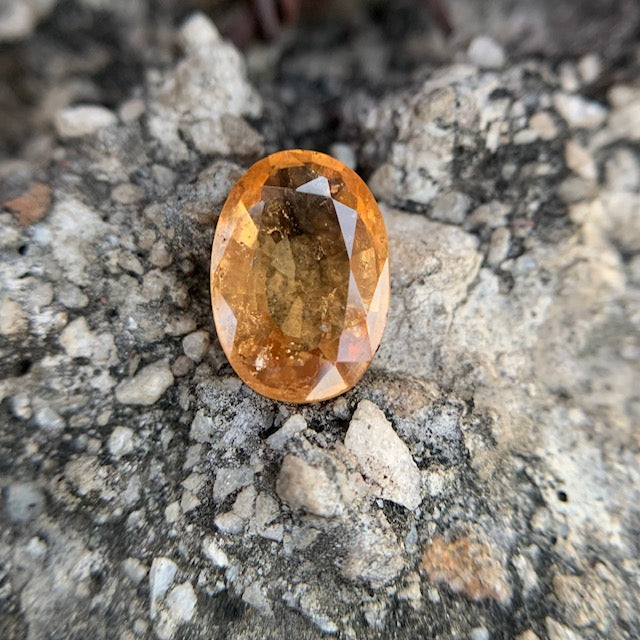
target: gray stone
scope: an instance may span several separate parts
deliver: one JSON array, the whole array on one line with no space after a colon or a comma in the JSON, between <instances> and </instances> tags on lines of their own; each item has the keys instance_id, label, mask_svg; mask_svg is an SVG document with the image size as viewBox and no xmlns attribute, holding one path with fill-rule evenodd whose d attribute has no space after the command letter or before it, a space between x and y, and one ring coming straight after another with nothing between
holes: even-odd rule
<instances>
[{"instance_id":1,"label":"gray stone","mask_svg":"<svg viewBox=\"0 0 640 640\"><path fill-rule=\"evenodd\" d=\"M107 444L109 451L113 458L118 459L130 453L134 450L134 434L133 430L127 427L118 426L112 431Z\"/></svg>"},{"instance_id":2,"label":"gray stone","mask_svg":"<svg viewBox=\"0 0 640 640\"><path fill-rule=\"evenodd\" d=\"M202 547L204 555L208 558L215 567L224 568L229 567L229 559L226 553L221 549L213 538L208 537L204 539Z\"/></svg>"},{"instance_id":3,"label":"gray stone","mask_svg":"<svg viewBox=\"0 0 640 640\"><path fill-rule=\"evenodd\" d=\"M0 334L7 336L24 333L28 326L28 322L24 312L18 303L8 298L3 298L0 304Z\"/></svg>"},{"instance_id":4,"label":"gray stone","mask_svg":"<svg viewBox=\"0 0 640 640\"><path fill-rule=\"evenodd\" d=\"M549 616L545 620L547 632L550 640L580 640L584 637Z\"/></svg>"},{"instance_id":5,"label":"gray stone","mask_svg":"<svg viewBox=\"0 0 640 640\"><path fill-rule=\"evenodd\" d=\"M207 352L209 345L209 334L205 331L200 330L189 334L183 338L182 344L185 355L193 361L197 363L201 361Z\"/></svg>"},{"instance_id":6,"label":"gray stone","mask_svg":"<svg viewBox=\"0 0 640 640\"><path fill-rule=\"evenodd\" d=\"M60 433L65 429L66 423L59 413L49 406L43 405L40 402L36 401L35 406L34 418L38 427L45 431L52 433Z\"/></svg>"},{"instance_id":7,"label":"gray stone","mask_svg":"<svg viewBox=\"0 0 640 640\"><path fill-rule=\"evenodd\" d=\"M421 502L421 480L420 473L407 446L398 436L382 411L370 401L362 400L354 414L345 437L345 445L356 457L364 475L380 487L382 497L402 505L411 510L417 509Z\"/></svg>"},{"instance_id":8,"label":"gray stone","mask_svg":"<svg viewBox=\"0 0 640 640\"><path fill-rule=\"evenodd\" d=\"M169 366L166 362L161 360L144 367L132 378L124 380L116 387L115 394L118 401L123 404L142 405L152 405L156 403L173 383L174 379L173 375Z\"/></svg>"},{"instance_id":9,"label":"gray stone","mask_svg":"<svg viewBox=\"0 0 640 640\"><path fill-rule=\"evenodd\" d=\"M388 522L381 513L366 517L358 523L358 527L350 541L351 549L341 565L341 573L347 579L357 581L363 581L373 588L380 588L395 578L405 568L405 563L400 546Z\"/></svg>"},{"instance_id":10,"label":"gray stone","mask_svg":"<svg viewBox=\"0 0 640 640\"><path fill-rule=\"evenodd\" d=\"M228 496L245 487L253 482L254 473L252 467L241 467L237 468L221 468L217 470L213 490L213 497L215 502L221 502Z\"/></svg>"},{"instance_id":11,"label":"gray stone","mask_svg":"<svg viewBox=\"0 0 640 640\"><path fill-rule=\"evenodd\" d=\"M472 40L467 50L467 55L470 61L477 66L483 69L498 69L504 66L506 60L504 50L496 41L489 37L485 36L478 36Z\"/></svg>"},{"instance_id":12,"label":"gray stone","mask_svg":"<svg viewBox=\"0 0 640 640\"><path fill-rule=\"evenodd\" d=\"M125 559L122 565L123 571L127 577L131 580L133 584L138 585L146 576L149 570L149 568L137 559L129 557Z\"/></svg>"},{"instance_id":13,"label":"gray stone","mask_svg":"<svg viewBox=\"0 0 640 640\"><path fill-rule=\"evenodd\" d=\"M294 455L287 455L283 461L278 478L276 488L279 498L294 510L301 509L318 516L329 517L336 515L342 511L343 507L341 496L338 487L329 478L322 468L312 466L304 460Z\"/></svg>"},{"instance_id":14,"label":"gray stone","mask_svg":"<svg viewBox=\"0 0 640 640\"><path fill-rule=\"evenodd\" d=\"M235 48L221 39L214 25L203 14L194 14L182 27L180 41L187 56L164 77L149 74L148 83L151 100L148 106L149 131L175 159L187 159L189 150L180 136L187 136L201 153L253 153L261 148L261 137L240 118L244 115L258 116L262 108L260 98L246 80L243 61ZM219 97L215 100L208 99L213 94Z\"/></svg>"},{"instance_id":15,"label":"gray stone","mask_svg":"<svg viewBox=\"0 0 640 640\"><path fill-rule=\"evenodd\" d=\"M56 130L59 136L64 139L76 138L95 134L101 130L115 124L117 120L116 116L109 110L99 105L84 105L82 106L68 107L56 113L54 122Z\"/></svg>"},{"instance_id":16,"label":"gray stone","mask_svg":"<svg viewBox=\"0 0 640 640\"><path fill-rule=\"evenodd\" d=\"M5 511L10 521L18 523L25 523L35 519L43 512L45 504L44 496L42 491L36 484L28 482L10 484L5 490Z\"/></svg>"},{"instance_id":17,"label":"gray stone","mask_svg":"<svg viewBox=\"0 0 640 640\"><path fill-rule=\"evenodd\" d=\"M573 128L579 128L594 129L603 123L607 116L607 112L606 108L596 102L590 101L581 96L577 95L562 93L556 93L553 98L553 103L556 110L566 121L569 126Z\"/></svg>"},{"instance_id":18,"label":"gray stone","mask_svg":"<svg viewBox=\"0 0 640 640\"><path fill-rule=\"evenodd\" d=\"M351 169L356 169L357 161L356 153L352 145L340 142L334 142L330 148L330 154Z\"/></svg>"},{"instance_id":19,"label":"gray stone","mask_svg":"<svg viewBox=\"0 0 640 640\"><path fill-rule=\"evenodd\" d=\"M270 603L265 594L262 585L257 581L250 585L244 590L242 598L244 602L250 605L266 616L273 616L273 614Z\"/></svg>"},{"instance_id":20,"label":"gray stone","mask_svg":"<svg viewBox=\"0 0 640 640\"><path fill-rule=\"evenodd\" d=\"M40 19L47 15L54 7L57 0L7 0L0 8L0 42L13 42L21 40L27 37L32 33Z\"/></svg>"},{"instance_id":21,"label":"gray stone","mask_svg":"<svg viewBox=\"0 0 640 640\"><path fill-rule=\"evenodd\" d=\"M153 559L149 573L149 581L150 615L153 620L158 613L160 602L164 597L173 582L177 572L177 565L171 559L164 557L157 557Z\"/></svg>"},{"instance_id":22,"label":"gray stone","mask_svg":"<svg viewBox=\"0 0 640 640\"><path fill-rule=\"evenodd\" d=\"M268 446L277 451L283 451L287 442L292 438L306 429L307 425L303 416L299 414L294 414L288 418L280 428L267 439Z\"/></svg>"},{"instance_id":23,"label":"gray stone","mask_svg":"<svg viewBox=\"0 0 640 640\"><path fill-rule=\"evenodd\" d=\"M85 318L80 316L66 326L60 335L60 342L63 347L69 356L73 358L79 358L83 357L88 358L98 363L107 362L112 358L115 351L115 348L113 336L108 333L97 335L91 331Z\"/></svg>"},{"instance_id":24,"label":"gray stone","mask_svg":"<svg viewBox=\"0 0 640 640\"><path fill-rule=\"evenodd\" d=\"M198 413L191 424L190 437L197 442L203 443L212 441L214 430L214 424L213 419L200 413Z\"/></svg>"},{"instance_id":25,"label":"gray stone","mask_svg":"<svg viewBox=\"0 0 640 640\"><path fill-rule=\"evenodd\" d=\"M471 201L469 197L462 193L456 192L449 192L438 196L432 203L431 217L436 220L453 224L463 224L466 214L470 207Z\"/></svg>"}]
</instances>

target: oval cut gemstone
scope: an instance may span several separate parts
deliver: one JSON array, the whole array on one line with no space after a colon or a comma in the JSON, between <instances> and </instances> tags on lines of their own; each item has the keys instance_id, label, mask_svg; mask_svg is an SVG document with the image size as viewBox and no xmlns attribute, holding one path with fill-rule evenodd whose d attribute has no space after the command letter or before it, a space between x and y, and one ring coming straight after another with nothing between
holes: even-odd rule
<instances>
[{"instance_id":1,"label":"oval cut gemstone","mask_svg":"<svg viewBox=\"0 0 640 640\"><path fill-rule=\"evenodd\" d=\"M355 172L331 157L314 151L291 150L275 153L254 164L233 187L221 213L214 237L211 265L211 294L214 318L219 340L235 372L254 390L273 399L296 403L320 401L339 395L354 386L364 374L381 342L389 306L389 271L387 237L383 218L371 192Z\"/></svg>"}]
</instances>

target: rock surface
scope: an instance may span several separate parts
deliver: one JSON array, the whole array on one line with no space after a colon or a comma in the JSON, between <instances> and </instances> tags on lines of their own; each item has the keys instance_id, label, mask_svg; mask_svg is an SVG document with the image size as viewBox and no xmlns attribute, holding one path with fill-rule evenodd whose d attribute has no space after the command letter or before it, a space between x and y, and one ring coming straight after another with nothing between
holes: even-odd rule
<instances>
[{"instance_id":1,"label":"rock surface","mask_svg":"<svg viewBox=\"0 0 640 640\"><path fill-rule=\"evenodd\" d=\"M165 638L410 638L630 638L639 627L640 378L640 197L638 7L634 2L496 0L493 11L471 0L447 2L455 32L445 41L421 3L341 3L290 30L284 39L238 51L209 19L172 0L151 12L145 3L70 0L63 2L5 2L0 11L0 381L0 638L11 640L50 638ZM225 195L247 166L265 152L295 147L334 151L356 167L379 198L390 236L392 296L387 334L369 372L349 394L321 404L290 406L259 397L242 385L224 359L211 319L208 272L212 235ZM210 4L217 25L229 24L228 3Z\"/></svg>"}]
</instances>

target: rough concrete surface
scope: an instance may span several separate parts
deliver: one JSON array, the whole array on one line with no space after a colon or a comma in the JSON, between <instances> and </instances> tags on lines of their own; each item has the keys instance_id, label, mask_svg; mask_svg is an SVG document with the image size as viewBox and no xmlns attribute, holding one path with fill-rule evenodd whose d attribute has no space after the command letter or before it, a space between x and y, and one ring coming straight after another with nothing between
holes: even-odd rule
<instances>
[{"instance_id":1,"label":"rough concrete surface","mask_svg":"<svg viewBox=\"0 0 640 640\"><path fill-rule=\"evenodd\" d=\"M287 28L275 42L238 50L221 35L234 9L230 4L80 0L6 1L0 9L0 639L118 639L408 638L633 639L640 628L640 179L640 10L634 1L443 1L455 30L445 39L419 1L336 3ZM216 220L229 188L248 165L266 153L292 146L330 151L356 166L381 203L390 236L392 296L389 323L380 351L362 382L345 396L321 404L290 406L257 396L234 375L215 336L209 303L208 260Z\"/></svg>"}]
</instances>

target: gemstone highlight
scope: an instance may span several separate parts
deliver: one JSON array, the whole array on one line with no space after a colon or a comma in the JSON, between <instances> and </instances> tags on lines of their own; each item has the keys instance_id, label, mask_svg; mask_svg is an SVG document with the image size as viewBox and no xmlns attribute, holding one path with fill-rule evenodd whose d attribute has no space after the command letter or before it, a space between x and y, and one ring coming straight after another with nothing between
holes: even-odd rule
<instances>
[{"instance_id":1,"label":"gemstone highlight","mask_svg":"<svg viewBox=\"0 0 640 640\"><path fill-rule=\"evenodd\" d=\"M211 257L211 295L214 318L221 346L234 370L248 386L267 397L288 402L313 402L335 397L353 387L364 374L380 344L386 322L390 295L387 237L383 217L369 189L356 173L330 156L314 151L292 150L272 154L254 164L233 187L218 220Z\"/></svg>"}]
</instances>

